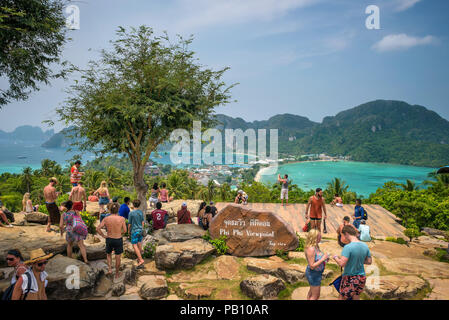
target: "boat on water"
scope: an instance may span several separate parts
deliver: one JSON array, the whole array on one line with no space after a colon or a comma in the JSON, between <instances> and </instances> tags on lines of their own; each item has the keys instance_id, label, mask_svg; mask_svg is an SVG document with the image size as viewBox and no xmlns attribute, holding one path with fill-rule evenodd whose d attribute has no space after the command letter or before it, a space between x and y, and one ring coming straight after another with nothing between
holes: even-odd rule
<instances>
[{"instance_id":1,"label":"boat on water","mask_svg":"<svg viewBox=\"0 0 449 320\"><path fill-rule=\"evenodd\" d=\"M25 156L17 156L18 159L26 159L29 157Z\"/></svg>"}]
</instances>

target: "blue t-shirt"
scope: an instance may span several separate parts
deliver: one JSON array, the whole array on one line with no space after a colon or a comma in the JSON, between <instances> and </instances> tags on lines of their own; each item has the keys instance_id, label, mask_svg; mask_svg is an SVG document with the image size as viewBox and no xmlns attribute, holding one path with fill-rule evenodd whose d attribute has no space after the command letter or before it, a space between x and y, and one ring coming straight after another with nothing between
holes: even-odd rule
<instances>
[{"instance_id":1,"label":"blue t-shirt","mask_svg":"<svg viewBox=\"0 0 449 320\"><path fill-rule=\"evenodd\" d=\"M367 245L363 242L352 242L344 246L342 253L342 257L343 256L349 259L348 260L344 268L343 276L365 275L364 262L367 257L371 257L370 251Z\"/></svg>"},{"instance_id":2,"label":"blue t-shirt","mask_svg":"<svg viewBox=\"0 0 449 320\"><path fill-rule=\"evenodd\" d=\"M129 212L128 222L131 226L131 230L130 234L132 234L138 232L142 232L142 222L144 221L143 212L140 210L135 210L130 213Z\"/></svg>"},{"instance_id":3,"label":"blue t-shirt","mask_svg":"<svg viewBox=\"0 0 449 320\"><path fill-rule=\"evenodd\" d=\"M355 206L355 211L354 215L357 219L357 217L362 217L363 209L363 207L361 206Z\"/></svg>"},{"instance_id":4,"label":"blue t-shirt","mask_svg":"<svg viewBox=\"0 0 449 320\"><path fill-rule=\"evenodd\" d=\"M367 225L362 224L359 226L360 236L360 240L363 241L367 242L371 241L370 232L370 227Z\"/></svg>"},{"instance_id":5,"label":"blue t-shirt","mask_svg":"<svg viewBox=\"0 0 449 320\"><path fill-rule=\"evenodd\" d=\"M125 219L129 219L128 218L130 212L130 210L128 206L129 205L123 204L122 204L119 209L119 215L125 218Z\"/></svg>"}]
</instances>

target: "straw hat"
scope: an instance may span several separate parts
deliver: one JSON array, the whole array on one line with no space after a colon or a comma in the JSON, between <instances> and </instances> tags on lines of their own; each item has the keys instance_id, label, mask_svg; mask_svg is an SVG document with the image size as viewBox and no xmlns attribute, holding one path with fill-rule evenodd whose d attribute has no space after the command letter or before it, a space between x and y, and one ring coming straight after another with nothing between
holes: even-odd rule
<instances>
[{"instance_id":1,"label":"straw hat","mask_svg":"<svg viewBox=\"0 0 449 320\"><path fill-rule=\"evenodd\" d=\"M52 257L53 255L53 253L47 254L40 248L38 249L32 250L30 253L30 259L24 262L26 264L32 264L36 262L46 260Z\"/></svg>"}]
</instances>

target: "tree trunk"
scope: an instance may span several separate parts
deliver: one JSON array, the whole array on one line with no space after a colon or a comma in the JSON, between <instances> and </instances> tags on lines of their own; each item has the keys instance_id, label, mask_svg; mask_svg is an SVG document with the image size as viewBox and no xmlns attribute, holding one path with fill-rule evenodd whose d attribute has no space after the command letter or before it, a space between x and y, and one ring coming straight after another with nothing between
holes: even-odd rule
<instances>
[{"instance_id":1,"label":"tree trunk","mask_svg":"<svg viewBox=\"0 0 449 320\"><path fill-rule=\"evenodd\" d=\"M144 166L140 163L134 163L133 166L134 172L133 176L134 184L137 194L137 198L141 201L141 204L139 208L144 213L144 217L146 215L147 203L147 199L146 197L148 189L148 185L145 183L144 178Z\"/></svg>"}]
</instances>

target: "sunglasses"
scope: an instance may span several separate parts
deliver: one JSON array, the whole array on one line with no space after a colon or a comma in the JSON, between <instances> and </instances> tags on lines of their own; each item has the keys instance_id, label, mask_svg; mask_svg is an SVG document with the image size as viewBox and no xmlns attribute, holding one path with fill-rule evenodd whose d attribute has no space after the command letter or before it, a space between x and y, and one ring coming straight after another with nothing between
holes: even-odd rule
<instances>
[{"instance_id":1,"label":"sunglasses","mask_svg":"<svg viewBox=\"0 0 449 320\"><path fill-rule=\"evenodd\" d=\"M45 261L37 263L38 266L40 267L47 264L48 262L49 261Z\"/></svg>"},{"instance_id":2,"label":"sunglasses","mask_svg":"<svg viewBox=\"0 0 449 320\"><path fill-rule=\"evenodd\" d=\"M6 258L7 261L13 261L16 259L14 258Z\"/></svg>"}]
</instances>

